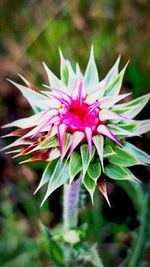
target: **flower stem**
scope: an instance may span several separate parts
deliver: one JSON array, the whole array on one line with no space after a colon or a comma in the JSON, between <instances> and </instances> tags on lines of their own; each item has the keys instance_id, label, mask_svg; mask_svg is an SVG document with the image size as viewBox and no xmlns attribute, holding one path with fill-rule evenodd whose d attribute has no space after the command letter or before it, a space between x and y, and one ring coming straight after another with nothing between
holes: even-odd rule
<instances>
[{"instance_id":1,"label":"flower stem","mask_svg":"<svg viewBox=\"0 0 150 267\"><path fill-rule=\"evenodd\" d=\"M78 223L79 207L79 199L81 183L81 179L80 178L73 183L69 185L70 184L65 184L64 187L64 196L63 211L64 229L67 230L76 227Z\"/></svg>"}]
</instances>

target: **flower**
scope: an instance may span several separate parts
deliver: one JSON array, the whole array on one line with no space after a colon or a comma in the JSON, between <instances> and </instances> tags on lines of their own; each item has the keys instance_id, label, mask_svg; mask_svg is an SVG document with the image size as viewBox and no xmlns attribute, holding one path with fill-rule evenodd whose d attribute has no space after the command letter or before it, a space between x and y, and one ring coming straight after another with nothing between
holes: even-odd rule
<instances>
[{"instance_id":1,"label":"flower","mask_svg":"<svg viewBox=\"0 0 150 267\"><path fill-rule=\"evenodd\" d=\"M20 148L9 152L18 154L14 156L30 155L30 158L24 161L49 161L36 192L45 184L48 183L47 191L43 201L57 188L68 181L72 183L77 176L82 176L82 181L84 185L89 192L93 202L93 197L96 186L98 187L109 203L106 187L106 182L101 174L103 173L112 179L138 181L138 180L127 167L138 164L150 164L150 156L131 144L125 141L126 137L138 136L146 132L150 129L150 120L132 120L144 107L150 98L150 94L145 95L127 103L116 104L130 94L119 94L122 84L123 78L127 65L119 72L118 69L120 56L114 65L103 80L99 81L98 73L94 57L94 52L92 47L88 64L84 76L77 63L75 72L69 61L64 58L60 50L61 65L60 70L61 79L58 79L44 63L44 66L48 76L49 81L49 85L45 85L43 90L38 89L20 75L27 86L24 86L11 81L22 93L27 99L31 105L35 113L33 116L15 121L4 126L5 127L20 127L6 136L20 137L15 141L3 149L8 149L16 146Z\"/></svg>"}]
</instances>

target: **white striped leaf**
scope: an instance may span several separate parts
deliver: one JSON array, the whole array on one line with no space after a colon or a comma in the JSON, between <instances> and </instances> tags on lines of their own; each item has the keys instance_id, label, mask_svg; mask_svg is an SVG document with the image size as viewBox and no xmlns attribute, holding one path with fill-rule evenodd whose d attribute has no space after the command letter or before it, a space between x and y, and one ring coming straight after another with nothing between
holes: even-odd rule
<instances>
[{"instance_id":1,"label":"white striped leaf","mask_svg":"<svg viewBox=\"0 0 150 267\"><path fill-rule=\"evenodd\" d=\"M61 88L61 84L63 84L61 82L53 72L49 69L47 65L43 62L43 65L47 74L50 86L54 88Z\"/></svg>"},{"instance_id":2,"label":"white striped leaf","mask_svg":"<svg viewBox=\"0 0 150 267\"><path fill-rule=\"evenodd\" d=\"M44 141L39 144L38 148L40 149L44 149L56 147L58 146L58 140L56 134L55 136L46 138Z\"/></svg>"},{"instance_id":3,"label":"white striped leaf","mask_svg":"<svg viewBox=\"0 0 150 267\"><path fill-rule=\"evenodd\" d=\"M133 166L138 164L140 163L133 154L132 154L125 149L118 146L114 146L113 149L116 154L111 156L109 159L109 163L110 162L118 166L127 167Z\"/></svg>"},{"instance_id":4,"label":"white striped leaf","mask_svg":"<svg viewBox=\"0 0 150 267\"><path fill-rule=\"evenodd\" d=\"M122 84L124 74L128 63L125 66L114 80L112 81L111 82L106 88L104 94L104 96L112 96L116 95L117 96L119 94Z\"/></svg>"},{"instance_id":5,"label":"white striped leaf","mask_svg":"<svg viewBox=\"0 0 150 267\"><path fill-rule=\"evenodd\" d=\"M94 201L94 193L97 186L94 180L89 177L88 173L86 173L85 177L84 175L83 183L85 187L89 193L91 198L92 204Z\"/></svg>"},{"instance_id":6,"label":"white striped leaf","mask_svg":"<svg viewBox=\"0 0 150 267\"><path fill-rule=\"evenodd\" d=\"M111 145L106 145L104 149L104 158L108 158L116 154L116 153L113 149Z\"/></svg>"},{"instance_id":7,"label":"white striped leaf","mask_svg":"<svg viewBox=\"0 0 150 267\"><path fill-rule=\"evenodd\" d=\"M89 153L88 146L87 144L83 144L80 148L82 163L82 167L83 171L82 178L83 179L87 171L89 165L95 153L95 148L96 147L92 146L92 150L91 153Z\"/></svg>"},{"instance_id":8,"label":"white striped leaf","mask_svg":"<svg viewBox=\"0 0 150 267\"><path fill-rule=\"evenodd\" d=\"M101 167L100 162L93 162L95 163L90 163L88 168L87 172L90 178L94 180L96 184L98 178L100 177L101 173Z\"/></svg>"},{"instance_id":9,"label":"white striped leaf","mask_svg":"<svg viewBox=\"0 0 150 267\"><path fill-rule=\"evenodd\" d=\"M117 77L119 70L120 56L119 56L115 63L106 76L103 81L104 81L105 85L105 86L109 84Z\"/></svg>"},{"instance_id":10,"label":"white striped leaf","mask_svg":"<svg viewBox=\"0 0 150 267\"><path fill-rule=\"evenodd\" d=\"M135 121L137 124L136 130L135 128L131 133L130 136L139 136L145 133L150 131L150 119L147 120Z\"/></svg>"},{"instance_id":11,"label":"white striped leaf","mask_svg":"<svg viewBox=\"0 0 150 267\"><path fill-rule=\"evenodd\" d=\"M20 91L30 104L34 111L37 112L48 109L49 107L49 101L48 97L33 90L27 87L14 82L8 79L8 81L9 81L20 90Z\"/></svg>"},{"instance_id":12,"label":"white striped leaf","mask_svg":"<svg viewBox=\"0 0 150 267\"><path fill-rule=\"evenodd\" d=\"M53 173L56 166L57 161L55 160L51 161L47 164L47 166L43 174L39 184L37 188L34 193L35 195L39 190L39 189L45 185L49 180Z\"/></svg>"},{"instance_id":13,"label":"white striped leaf","mask_svg":"<svg viewBox=\"0 0 150 267\"><path fill-rule=\"evenodd\" d=\"M127 168L120 167L113 164L110 164L106 167L105 168L104 173L110 178L116 180L128 180L136 182L140 182L139 181Z\"/></svg>"},{"instance_id":14,"label":"white striped leaf","mask_svg":"<svg viewBox=\"0 0 150 267\"><path fill-rule=\"evenodd\" d=\"M103 151L104 141L104 137L101 135L96 135L94 136L93 137L93 142L95 146L100 159L101 165L103 170Z\"/></svg>"},{"instance_id":15,"label":"white striped leaf","mask_svg":"<svg viewBox=\"0 0 150 267\"><path fill-rule=\"evenodd\" d=\"M150 164L150 155L149 155L145 152L140 149L136 146L135 146L132 144L128 142L124 142L123 144L124 148L134 155L140 163L146 165Z\"/></svg>"},{"instance_id":16,"label":"white striped leaf","mask_svg":"<svg viewBox=\"0 0 150 267\"><path fill-rule=\"evenodd\" d=\"M116 105L113 107L113 111L118 113L130 119L134 118L134 117L140 113L140 112L145 106L148 102L150 98L150 93L145 95L144 95L127 103Z\"/></svg>"},{"instance_id":17,"label":"white striped leaf","mask_svg":"<svg viewBox=\"0 0 150 267\"><path fill-rule=\"evenodd\" d=\"M65 60L61 50L59 48L60 60L60 76L62 81L67 85L68 85L69 76L69 72L66 64L66 60Z\"/></svg>"},{"instance_id":18,"label":"white striped leaf","mask_svg":"<svg viewBox=\"0 0 150 267\"><path fill-rule=\"evenodd\" d=\"M93 91L92 89L96 86L99 81L98 73L96 63L95 64L94 52L93 45L91 48L90 56L87 67L85 72L84 79L84 83L85 89L87 94L89 94Z\"/></svg>"},{"instance_id":19,"label":"white striped leaf","mask_svg":"<svg viewBox=\"0 0 150 267\"><path fill-rule=\"evenodd\" d=\"M67 60L66 62L68 70L69 75L68 80L68 89L72 91L73 91L75 84L76 80L76 76L74 71L72 67L70 62Z\"/></svg>"},{"instance_id":20,"label":"white striped leaf","mask_svg":"<svg viewBox=\"0 0 150 267\"><path fill-rule=\"evenodd\" d=\"M82 165L81 156L75 151L74 151L71 156L70 158L69 165L69 170L70 182L71 184L74 178L82 169Z\"/></svg>"},{"instance_id":21,"label":"white striped leaf","mask_svg":"<svg viewBox=\"0 0 150 267\"><path fill-rule=\"evenodd\" d=\"M44 173L43 175L49 179L47 191L43 200L41 204L41 207L43 204L53 191L54 191L59 187L65 183L69 178L69 170L68 163L67 161L59 160L58 161L52 174L50 171L50 165L46 168Z\"/></svg>"}]
</instances>

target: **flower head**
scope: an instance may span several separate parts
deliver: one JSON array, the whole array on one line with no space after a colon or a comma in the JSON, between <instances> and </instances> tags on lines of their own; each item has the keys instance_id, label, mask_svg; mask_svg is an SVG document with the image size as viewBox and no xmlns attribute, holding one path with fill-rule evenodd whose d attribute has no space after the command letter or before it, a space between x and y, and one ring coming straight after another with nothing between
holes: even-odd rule
<instances>
[{"instance_id":1,"label":"flower head","mask_svg":"<svg viewBox=\"0 0 150 267\"><path fill-rule=\"evenodd\" d=\"M39 90L20 75L27 86L23 86L11 81L22 93L27 99L31 105L35 113L33 116L10 123L3 127L20 127L6 136L18 136L19 137L16 141L4 148L5 149L16 147L20 147L10 152L18 154L14 156L31 155L26 161L47 161L49 162L36 191L48 182L48 187L47 192L43 201L57 188L67 181L71 183L78 176L82 176L82 182L91 195L92 200L97 185L109 203L106 190L106 182L102 177L102 172L113 179L137 181L137 178L126 168L136 164L146 164L150 163L150 157L144 152L125 141L125 137L130 137L140 135L148 131L150 127L150 120L145 120L141 121L132 119L142 110L150 98L150 94L138 98L127 103L116 104L130 94L123 94L119 95L125 70L127 65L119 72L118 69L120 57L103 80L99 81L98 73L94 57L94 52L92 47L88 64L84 75L82 74L78 63L74 71L69 61L65 59L60 50L61 67L60 71L61 79L58 79L44 63L44 66L48 76L49 81L49 85L44 85L44 90Z\"/></svg>"}]
</instances>

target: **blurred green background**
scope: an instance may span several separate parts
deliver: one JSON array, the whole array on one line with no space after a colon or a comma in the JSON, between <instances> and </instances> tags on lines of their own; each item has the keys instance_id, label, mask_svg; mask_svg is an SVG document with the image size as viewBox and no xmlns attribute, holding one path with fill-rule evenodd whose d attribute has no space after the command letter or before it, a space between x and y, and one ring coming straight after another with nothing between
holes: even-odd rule
<instances>
[{"instance_id":1,"label":"blurred green background","mask_svg":"<svg viewBox=\"0 0 150 267\"><path fill-rule=\"evenodd\" d=\"M91 44L94 44L96 60L101 80L119 55L122 55L121 66L130 59L123 85L124 92L132 91L132 97L137 97L148 92L150 87L150 32L149 28L150 22L150 4L148 0L99 0L95 1L85 0L80 1L70 0L33 0L29 1L9 0L0 0L0 117L1 125L16 119L30 115L31 111L29 105L16 89L6 81L6 78L21 82L16 73L20 73L37 86L41 87L47 78L41 63L45 61L54 72L59 76L59 57L58 48L61 48L65 56L75 64L77 60L84 71L87 63ZM0 198L0 266L5 267L39 267L54 266L49 260L49 248L46 240L41 233L41 223L54 228L61 220L61 189L56 191L41 209L40 204L43 195L42 192L33 197L33 193L41 176L44 164L17 165L17 160L12 160L9 155L5 155L1 151L0 158L1 162L0 179L1 194ZM95 199L96 206L92 206L87 196L85 196L85 203L80 216L80 223L88 222L87 238L92 242L97 241L100 255L106 267L118 266L135 267L150 267L150 238L150 231L146 223L149 217L147 210L150 169L146 167L137 167L132 169L143 183L134 193L124 185L108 183L108 191L112 206L111 210L97 192ZM133 140L134 144L148 152L150 136L146 134L143 139L137 138ZM128 253L130 246L136 260L132 263L122 264ZM141 246L136 251L134 243L142 226L143 228ZM147 106L138 118L147 119L149 114L149 106ZM12 140L1 140L0 145L4 146ZM2 135L4 131L0 130Z\"/></svg>"}]
</instances>

